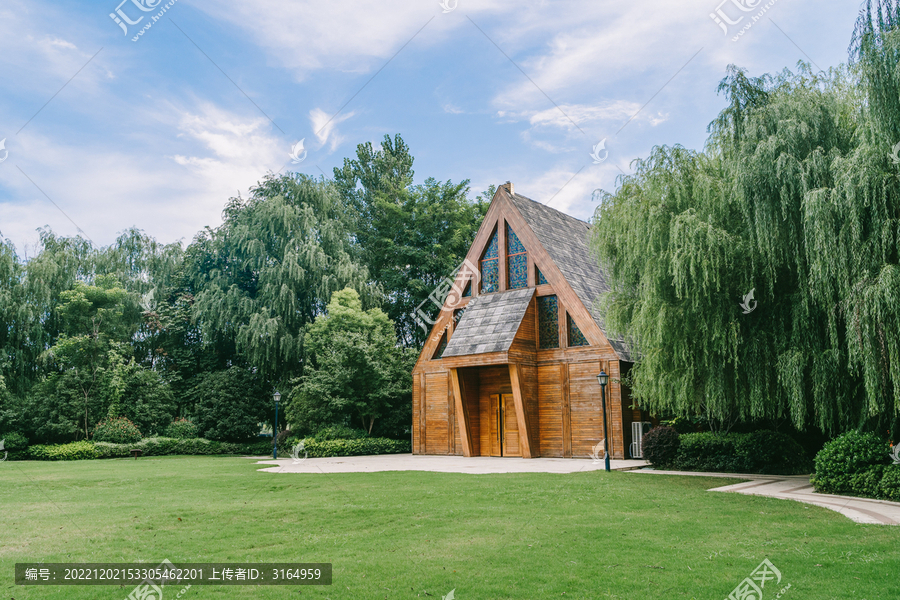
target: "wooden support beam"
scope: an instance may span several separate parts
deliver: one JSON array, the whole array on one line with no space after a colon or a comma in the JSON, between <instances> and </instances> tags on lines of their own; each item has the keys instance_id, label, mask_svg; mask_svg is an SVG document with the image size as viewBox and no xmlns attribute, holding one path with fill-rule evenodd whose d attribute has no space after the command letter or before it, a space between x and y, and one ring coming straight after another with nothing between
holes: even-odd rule
<instances>
[{"instance_id":1,"label":"wooden support beam","mask_svg":"<svg viewBox=\"0 0 900 600\"><path fill-rule=\"evenodd\" d=\"M467 405L462 395L462 388L459 377L458 369L450 369L452 393L454 398L456 418L460 434L460 441L462 446L463 456L470 457L474 455L473 442L471 435Z\"/></svg>"},{"instance_id":2,"label":"wooden support beam","mask_svg":"<svg viewBox=\"0 0 900 600\"><path fill-rule=\"evenodd\" d=\"M561 385L562 425L562 433L563 457L572 458L571 414L570 407L570 392L568 363L563 362L559 364Z\"/></svg>"},{"instance_id":3,"label":"wooden support beam","mask_svg":"<svg viewBox=\"0 0 900 600\"><path fill-rule=\"evenodd\" d=\"M519 438L519 444L523 458L532 458L530 429L528 425L518 369L517 365L511 363L509 367L511 384L517 419Z\"/></svg>"}]
</instances>

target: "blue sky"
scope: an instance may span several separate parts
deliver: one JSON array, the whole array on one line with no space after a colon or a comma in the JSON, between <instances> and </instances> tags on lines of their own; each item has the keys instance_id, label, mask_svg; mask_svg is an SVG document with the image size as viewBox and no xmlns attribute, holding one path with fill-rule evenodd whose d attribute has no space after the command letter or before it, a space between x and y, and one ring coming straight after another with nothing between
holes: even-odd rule
<instances>
[{"instance_id":1,"label":"blue sky","mask_svg":"<svg viewBox=\"0 0 900 600\"><path fill-rule=\"evenodd\" d=\"M163 242L189 241L200 228L217 225L227 198L244 193L268 171L293 170L313 175L330 174L361 143L401 133L415 156L416 179L471 180L472 197L491 184L514 181L517 192L586 220L593 214L592 190L615 190L616 178L657 145L703 146L707 125L725 104L715 89L731 62L755 75L795 67L798 60L810 60L823 70L844 62L859 4L854 0L683 0L501 2L493 0L288 1L102 0L4 0L0 8L0 139L6 139L0 162L0 233L14 242L21 254L33 254L41 226L66 236L82 232L97 244L107 245L124 229L135 225ZM300 164L291 164L290 149L302 138L307 155ZM123 30L110 16L118 11L134 23ZM601 139L606 142L597 165L589 154Z\"/></svg>"}]
</instances>

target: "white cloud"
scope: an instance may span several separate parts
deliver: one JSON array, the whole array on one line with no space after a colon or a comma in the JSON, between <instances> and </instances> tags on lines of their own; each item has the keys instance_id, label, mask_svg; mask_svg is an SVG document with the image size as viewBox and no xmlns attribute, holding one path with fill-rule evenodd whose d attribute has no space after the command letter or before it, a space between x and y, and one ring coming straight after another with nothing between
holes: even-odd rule
<instances>
[{"instance_id":1,"label":"white cloud","mask_svg":"<svg viewBox=\"0 0 900 600\"><path fill-rule=\"evenodd\" d=\"M247 191L269 171L278 171L289 162L290 145L271 133L272 127L267 119L232 113L210 103L200 103L189 111L165 104L137 114L136 120L152 124L148 129L179 132L175 143L183 152L172 153L170 139L146 135L135 144L120 148L106 145L75 145L27 130L18 138L15 159L0 165L0 185L15 192L16 203L0 202L0 221L3 235L12 239L20 250L27 244L34 244L35 228L47 225L61 235L76 235L76 227L59 211L63 211L97 244L109 244L116 233L135 225L166 243L181 239L188 241L205 225L215 225L220 222L222 209L228 198ZM60 206L58 210L16 168L17 164Z\"/></svg>"},{"instance_id":2,"label":"white cloud","mask_svg":"<svg viewBox=\"0 0 900 600\"><path fill-rule=\"evenodd\" d=\"M54 46L73 50L77 50L77 47L72 43L55 37L51 37L46 41L52 46Z\"/></svg>"},{"instance_id":3,"label":"white cloud","mask_svg":"<svg viewBox=\"0 0 900 600\"><path fill-rule=\"evenodd\" d=\"M333 152L344 138L337 133L336 126L354 116L355 112L337 115L331 115L319 108L315 108L310 111L309 115L311 126L320 144L325 145L330 141L330 150Z\"/></svg>"}]
</instances>

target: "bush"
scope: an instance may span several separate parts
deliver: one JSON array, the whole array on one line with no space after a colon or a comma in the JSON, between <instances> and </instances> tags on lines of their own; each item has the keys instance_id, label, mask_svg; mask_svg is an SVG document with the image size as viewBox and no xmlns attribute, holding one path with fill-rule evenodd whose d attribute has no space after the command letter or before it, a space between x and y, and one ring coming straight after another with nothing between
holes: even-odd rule
<instances>
[{"instance_id":1,"label":"bush","mask_svg":"<svg viewBox=\"0 0 900 600\"><path fill-rule=\"evenodd\" d=\"M134 443L140 441L143 436L135 424L126 417L117 417L104 420L98 423L94 430L93 437L94 441L122 444Z\"/></svg>"},{"instance_id":2,"label":"bush","mask_svg":"<svg viewBox=\"0 0 900 600\"><path fill-rule=\"evenodd\" d=\"M886 465L890 462L889 453L889 444L873 433L864 434L857 431L850 431L827 443L815 458L815 472L813 483L816 491L824 493L870 495L873 488L872 480L876 475L864 475L875 467ZM876 491L881 481L874 483Z\"/></svg>"},{"instance_id":3,"label":"bush","mask_svg":"<svg viewBox=\"0 0 900 600\"><path fill-rule=\"evenodd\" d=\"M787 435L777 432L760 430L739 438L735 442L735 447L738 457L743 464L741 468L741 472L754 473L787 475L811 473L812 463L799 443Z\"/></svg>"},{"instance_id":4,"label":"bush","mask_svg":"<svg viewBox=\"0 0 900 600\"><path fill-rule=\"evenodd\" d=\"M900 465L893 464L884 468L884 474L879 486L879 497L887 500L900 501Z\"/></svg>"},{"instance_id":5,"label":"bush","mask_svg":"<svg viewBox=\"0 0 900 600\"><path fill-rule=\"evenodd\" d=\"M657 467L664 467L673 461L678 451L680 444L679 435L675 429L670 427L656 427L642 437L642 451L644 458Z\"/></svg>"},{"instance_id":6,"label":"bush","mask_svg":"<svg viewBox=\"0 0 900 600\"><path fill-rule=\"evenodd\" d=\"M345 440L362 439L368 437L366 431L361 429L355 429L345 425L332 425L318 430L313 437L317 441L340 440Z\"/></svg>"},{"instance_id":7,"label":"bush","mask_svg":"<svg viewBox=\"0 0 900 600\"><path fill-rule=\"evenodd\" d=\"M201 438L182 439L163 437L146 438L135 444L118 444L96 443L97 458L113 458L130 456L130 449L138 449L142 451L142 456L197 455L265 455L271 452L271 442L244 443L231 443L214 441Z\"/></svg>"},{"instance_id":8,"label":"bush","mask_svg":"<svg viewBox=\"0 0 900 600\"><path fill-rule=\"evenodd\" d=\"M353 439L319 440L312 438L301 439L292 438L287 440L284 446L279 445L279 452L289 456L294 446L302 441L304 445L304 449L308 457L328 457L374 455L384 454L411 453L411 442L406 440L394 440L387 438L363 438Z\"/></svg>"},{"instance_id":9,"label":"bush","mask_svg":"<svg viewBox=\"0 0 900 600\"><path fill-rule=\"evenodd\" d=\"M16 432L9 432L4 434L0 438L4 443L4 450L10 453L15 453L26 449L28 445L28 439L23 434Z\"/></svg>"},{"instance_id":10,"label":"bush","mask_svg":"<svg viewBox=\"0 0 900 600\"><path fill-rule=\"evenodd\" d=\"M67 444L59 445L33 445L28 448L27 456L32 459L37 460L77 460L98 458L99 455L95 448L94 443L89 441L80 441Z\"/></svg>"},{"instance_id":11,"label":"bush","mask_svg":"<svg viewBox=\"0 0 900 600\"><path fill-rule=\"evenodd\" d=\"M746 466L737 451L737 442L748 434L726 434L705 432L701 433L688 434L681 436L681 443L676 456L672 463L672 467L681 470L716 472L746 472Z\"/></svg>"},{"instance_id":12,"label":"bush","mask_svg":"<svg viewBox=\"0 0 900 600\"><path fill-rule=\"evenodd\" d=\"M190 420L183 418L179 418L167 426L164 433L164 437L180 439L198 438L198 426Z\"/></svg>"}]
</instances>

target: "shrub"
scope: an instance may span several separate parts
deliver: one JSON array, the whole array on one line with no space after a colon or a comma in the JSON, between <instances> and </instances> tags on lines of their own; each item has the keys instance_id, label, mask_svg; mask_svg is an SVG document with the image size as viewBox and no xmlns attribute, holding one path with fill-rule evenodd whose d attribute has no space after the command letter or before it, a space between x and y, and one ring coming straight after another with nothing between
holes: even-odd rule
<instances>
[{"instance_id":1,"label":"shrub","mask_svg":"<svg viewBox=\"0 0 900 600\"><path fill-rule=\"evenodd\" d=\"M130 456L130 449L140 449L143 456L194 455L220 455L224 454L241 455L265 455L271 452L271 442L244 443L246 444L221 442L200 438L182 439L163 437L144 438L139 443L127 445L121 444L110 444L96 443L96 450L99 458L113 458Z\"/></svg>"},{"instance_id":2,"label":"shrub","mask_svg":"<svg viewBox=\"0 0 900 600\"><path fill-rule=\"evenodd\" d=\"M67 444L59 445L34 445L29 447L27 454L29 458L37 460L77 460L98 458L99 455L95 448L94 443L89 441L80 441Z\"/></svg>"},{"instance_id":3,"label":"shrub","mask_svg":"<svg viewBox=\"0 0 900 600\"><path fill-rule=\"evenodd\" d=\"M672 467L683 470L718 472L742 472L746 470L746 466L737 451L736 444L745 434L726 434L705 432L683 435L676 457L672 462Z\"/></svg>"},{"instance_id":4,"label":"shrub","mask_svg":"<svg viewBox=\"0 0 900 600\"><path fill-rule=\"evenodd\" d=\"M4 448L6 452L13 453L18 452L26 449L28 445L28 439L23 434L16 432L8 432L0 436L4 443Z\"/></svg>"},{"instance_id":5,"label":"shrub","mask_svg":"<svg viewBox=\"0 0 900 600\"><path fill-rule=\"evenodd\" d=\"M403 440L393 440L385 438L362 438L360 439L349 439L327 440L321 441L313 439L304 440L304 446L309 457L325 457L371 455L399 453L411 453L411 442Z\"/></svg>"},{"instance_id":6,"label":"shrub","mask_svg":"<svg viewBox=\"0 0 900 600\"><path fill-rule=\"evenodd\" d=\"M675 429L670 427L656 427L642 437L642 451L644 458L657 467L664 467L673 461L678 451L680 444L679 435Z\"/></svg>"},{"instance_id":7,"label":"shrub","mask_svg":"<svg viewBox=\"0 0 900 600\"><path fill-rule=\"evenodd\" d=\"M900 465L893 464L885 467L883 476L879 486L879 496L885 499L895 501L900 501Z\"/></svg>"},{"instance_id":8,"label":"shrub","mask_svg":"<svg viewBox=\"0 0 900 600\"><path fill-rule=\"evenodd\" d=\"M847 493L853 494L856 489L871 490L871 477L853 477L864 473L879 465L889 464L889 444L873 433L862 434L857 431L850 431L827 443L815 458L815 472L813 483L817 492L838 494Z\"/></svg>"},{"instance_id":9,"label":"shrub","mask_svg":"<svg viewBox=\"0 0 900 600\"><path fill-rule=\"evenodd\" d=\"M122 444L126 444L138 442L142 438L142 434L134 423L125 417L117 417L104 420L98 423L94 430L93 439L100 442L106 442Z\"/></svg>"},{"instance_id":10,"label":"shrub","mask_svg":"<svg viewBox=\"0 0 900 600\"><path fill-rule=\"evenodd\" d=\"M164 433L164 437L180 439L198 438L198 426L190 420L183 418L177 419L167 426Z\"/></svg>"},{"instance_id":11,"label":"shrub","mask_svg":"<svg viewBox=\"0 0 900 600\"><path fill-rule=\"evenodd\" d=\"M742 436L735 441L735 447L738 457L742 463L741 470L748 473L755 473L789 475L810 473L812 469L812 463L799 443L783 433L761 430Z\"/></svg>"},{"instance_id":12,"label":"shrub","mask_svg":"<svg viewBox=\"0 0 900 600\"><path fill-rule=\"evenodd\" d=\"M278 447L280 448L286 444L289 439L296 437L290 429L286 429L279 432L276 437Z\"/></svg>"},{"instance_id":13,"label":"shrub","mask_svg":"<svg viewBox=\"0 0 900 600\"><path fill-rule=\"evenodd\" d=\"M317 441L340 440L347 440L360 439L368 437L366 431L361 429L355 429L345 425L332 425L318 430L313 437Z\"/></svg>"}]
</instances>

